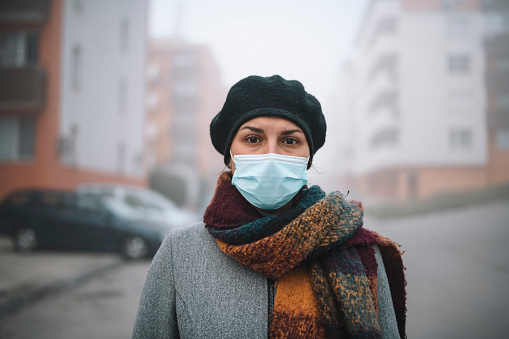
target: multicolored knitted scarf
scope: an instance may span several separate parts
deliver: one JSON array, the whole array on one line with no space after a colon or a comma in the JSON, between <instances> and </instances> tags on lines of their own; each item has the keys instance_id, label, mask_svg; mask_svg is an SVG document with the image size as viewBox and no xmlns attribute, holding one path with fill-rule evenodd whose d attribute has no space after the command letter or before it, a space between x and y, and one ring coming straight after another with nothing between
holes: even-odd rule
<instances>
[{"instance_id":1,"label":"multicolored knitted scarf","mask_svg":"<svg viewBox=\"0 0 509 339\"><path fill-rule=\"evenodd\" d=\"M405 338L405 282L400 250L392 241L362 227L363 210L360 203L346 201L340 193L336 192L327 195L317 186L302 190L298 201L291 210L277 215L261 216L257 210L245 200L231 183L231 172L223 172L219 178L215 194L204 215L204 221L209 232L217 241L222 251L242 264L276 281L276 293L273 309L270 315L269 336L275 338L381 338L381 332L378 316L377 283L377 265L373 244L379 245L388 277L401 338Z\"/></svg>"}]
</instances>

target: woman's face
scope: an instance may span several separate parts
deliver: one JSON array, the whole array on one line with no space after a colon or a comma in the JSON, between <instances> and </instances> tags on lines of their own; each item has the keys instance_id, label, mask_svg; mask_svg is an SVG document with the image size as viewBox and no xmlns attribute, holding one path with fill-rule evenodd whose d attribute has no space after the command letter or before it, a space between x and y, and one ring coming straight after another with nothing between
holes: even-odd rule
<instances>
[{"instance_id":1,"label":"woman's face","mask_svg":"<svg viewBox=\"0 0 509 339\"><path fill-rule=\"evenodd\" d=\"M268 116L261 116L248 121L241 126L235 136L231 146L231 152L233 156L237 155L252 154L261 154L274 153L284 155L304 157L310 157L310 152L308 142L302 129L292 122L283 118ZM231 161L232 172L235 172L235 163Z\"/></svg>"}]
</instances>

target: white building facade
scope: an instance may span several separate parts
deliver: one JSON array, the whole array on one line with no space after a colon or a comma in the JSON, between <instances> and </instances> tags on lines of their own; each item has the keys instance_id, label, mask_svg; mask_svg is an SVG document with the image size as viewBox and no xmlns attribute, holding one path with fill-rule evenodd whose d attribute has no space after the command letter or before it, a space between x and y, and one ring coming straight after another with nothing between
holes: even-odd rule
<instances>
[{"instance_id":1,"label":"white building facade","mask_svg":"<svg viewBox=\"0 0 509 339\"><path fill-rule=\"evenodd\" d=\"M487 161L487 133L486 129L484 71L485 63L482 45L483 27L483 17L475 1L455 1L471 4L458 8L446 1L436 2L397 0L372 0L358 34L356 50L351 62L351 69L345 74L352 87L348 112L342 113L354 116L352 137L348 140L353 163L350 174L357 178L356 187L367 196L384 200L402 199L427 196L465 186L481 186L485 183L482 170Z\"/></svg>"},{"instance_id":2,"label":"white building facade","mask_svg":"<svg viewBox=\"0 0 509 339\"><path fill-rule=\"evenodd\" d=\"M59 153L61 161L68 165L116 175L123 175L131 177L141 177L145 175L144 155L145 139L144 135L145 115L144 99L145 93L145 68L147 29L147 2L143 0L117 0L99 1L65 0L63 4L63 21L61 51L62 56L60 108L61 114Z\"/></svg>"}]
</instances>

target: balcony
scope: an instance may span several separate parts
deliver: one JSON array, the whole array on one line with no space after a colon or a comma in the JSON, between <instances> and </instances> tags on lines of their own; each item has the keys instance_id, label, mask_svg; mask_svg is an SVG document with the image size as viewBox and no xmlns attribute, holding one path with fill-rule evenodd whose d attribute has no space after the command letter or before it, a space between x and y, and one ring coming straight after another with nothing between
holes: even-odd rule
<instances>
[{"instance_id":1,"label":"balcony","mask_svg":"<svg viewBox=\"0 0 509 339\"><path fill-rule=\"evenodd\" d=\"M482 2L482 6L484 11L500 11L509 10L509 2L506 1L508 0L492 0L488 1L484 1Z\"/></svg>"},{"instance_id":2,"label":"balcony","mask_svg":"<svg viewBox=\"0 0 509 339\"><path fill-rule=\"evenodd\" d=\"M378 112L385 108L389 109L393 113L395 117L399 116L398 105L398 92L392 88L387 90L382 90L372 101L369 106L369 111L368 111L370 115L374 115Z\"/></svg>"},{"instance_id":3,"label":"balcony","mask_svg":"<svg viewBox=\"0 0 509 339\"><path fill-rule=\"evenodd\" d=\"M505 94L509 93L509 84L508 80L509 74L509 70L506 71L502 70L495 70L486 74L485 75L485 80L487 92L491 95L496 95Z\"/></svg>"},{"instance_id":4,"label":"balcony","mask_svg":"<svg viewBox=\"0 0 509 339\"><path fill-rule=\"evenodd\" d=\"M493 107L495 108L488 109L487 116L488 130L493 131L499 128L509 128L509 108L501 108Z\"/></svg>"},{"instance_id":5,"label":"balcony","mask_svg":"<svg viewBox=\"0 0 509 339\"><path fill-rule=\"evenodd\" d=\"M0 114L8 113L9 114L15 113L20 114L34 114L44 109L46 96L47 77L46 70L37 67L31 68L0 68Z\"/></svg>"},{"instance_id":6,"label":"balcony","mask_svg":"<svg viewBox=\"0 0 509 339\"><path fill-rule=\"evenodd\" d=\"M488 59L493 59L504 58L509 55L509 33L505 33L486 37L484 40L484 48Z\"/></svg>"},{"instance_id":7,"label":"balcony","mask_svg":"<svg viewBox=\"0 0 509 339\"><path fill-rule=\"evenodd\" d=\"M16 25L30 25L37 26L44 25L48 19L50 7L50 0L2 0L0 3L0 27Z\"/></svg>"},{"instance_id":8,"label":"balcony","mask_svg":"<svg viewBox=\"0 0 509 339\"><path fill-rule=\"evenodd\" d=\"M373 135L370 140L370 144L373 149L383 146L388 145L396 146L399 142L400 137L400 133L399 129L395 126L386 126L377 130Z\"/></svg>"}]
</instances>

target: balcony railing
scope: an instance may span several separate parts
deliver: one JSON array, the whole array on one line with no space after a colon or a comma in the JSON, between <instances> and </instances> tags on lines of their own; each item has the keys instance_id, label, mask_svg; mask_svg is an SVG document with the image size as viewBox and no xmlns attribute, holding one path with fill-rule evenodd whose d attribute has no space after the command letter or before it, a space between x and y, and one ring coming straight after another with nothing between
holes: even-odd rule
<instances>
[{"instance_id":1,"label":"balcony railing","mask_svg":"<svg viewBox=\"0 0 509 339\"><path fill-rule=\"evenodd\" d=\"M45 70L37 67L31 68L0 68L0 113L36 113L42 110L45 106L47 79L47 75Z\"/></svg>"},{"instance_id":2,"label":"balcony railing","mask_svg":"<svg viewBox=\"0 0 509 339\"><path fill-rule=\"evenodd\" d=\"M487 116L488 130L493 131L499 128L509 128L509 108L501 108L493 107L495 108L488 109Z\"/></svg>"},{"instance_id":3,"label":"balcony railing","mask_svg":"<svg viewBox=\"0 0 509 339\"><path fill-rule=\"evenodd\" d=\"M41 25L45 24L49 16L50 0L2 0L0 3L0 26L11 25Z\"/></svg>"}]
</instances>

